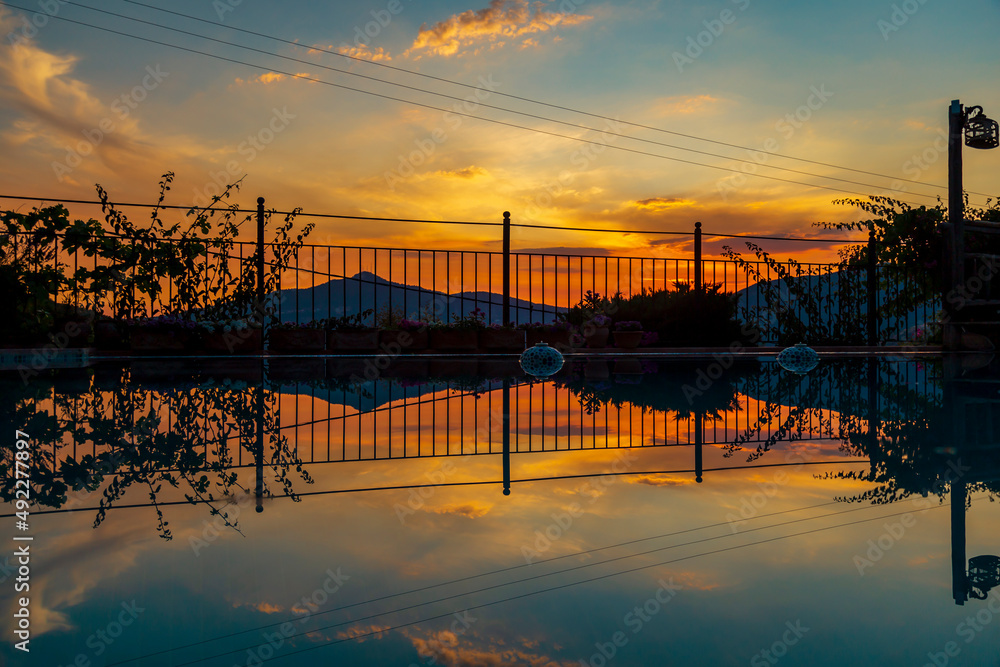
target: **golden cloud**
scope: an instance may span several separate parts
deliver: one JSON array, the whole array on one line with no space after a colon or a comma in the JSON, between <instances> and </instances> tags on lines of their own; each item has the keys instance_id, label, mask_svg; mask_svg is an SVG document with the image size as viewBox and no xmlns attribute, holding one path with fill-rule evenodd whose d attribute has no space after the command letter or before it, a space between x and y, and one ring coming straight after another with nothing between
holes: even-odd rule
<instances>
[{"instance_id":1,"label":"golden cloud","mask_svg":"<svg viewBox=\"0 0 1000 667\"><path fill-rule=\"evenodd\" d=\"M668 486L683 486L691 483L691 480L673 478L665 475L657 474L650 474L646 475L641 475L626 479L630 483L661 487Z\"/></svg>"},{"instance_id":2,"label":"golden cloud","mask_svg":"<svg viewBox=\"0 0 1000 667\"><path fill-rule=\"evenodd\" d=\"M452 16L430 27L425 24L421 27L415 40L403 56L413 56L418 59L425 56L439 56L446 57L458 55L477 54L484 50L501 48L509 43L518 44L521 48L538 45L537 38L528 36L550 31L557 27L578 25L591 20L594 16L546 11L542 2L529 4L528 0L491 0L489 7L478 10L469 10Z\"/></svg>"},{"instance_id":3,"label":"golden cloud","mask_svg":"<svg viewBox=\"0 0 1000 667\"><path fill-rule=\"evenodd\" d=\"M244 79L237 77L234 82L237 85L244 85L259 84L266 85L279 82L290 77L284 74L273 72L266 72L257 76ZM310 77L310 73L296 73L296 77Z\"/></svg>"},{"instance_id":4,"label":"golden cloud","mask_svg":"<svg viewBox=\"0 0 1000 667\"><path fill-rule=\"evenodd\" d=\"M640 210L657 212L687 206L691 206L695 205L696 201L681 198L669 197L654 197L631 202L632 207Z\"/></svg>"},{"instance_id":5,"label":"golden cloud","mask_svg":"<svg viewBox=\"0 0 1000 667\"><path fill-rule=\"evenodd\" d=\"M531 652L524 649L534 649L539 643L520 637L516 643L523 648L505 648L506 642L499 638L491 638L482 646L463 646L461 644L484 643L476 637L458 634L445 630L422 637L411 633L404 632L409 638L420 656L426 658L432 658L434 662L450 667L501 667L514 664L535 667L571 667L580 663L573 661L556 660L544 654Z\"/></svg>"},{"instance_id":6,"label":"golden cloud","mask_svg":"<svg viewBox=\"0 0 1000 667\"><path fill-rule=\"evenodd\" d=\"M435 514L446 514L462 516L471 519L475 519L483 516L488 513L492 509L492 505L470 502L469 503L445 505L427 509Z\"/></svg>"},{"instance_id":7,"label":"golden cloud","mask_svg":"<svg viewBox=\"0 0 1000 667\"><path fill-rule=\"evenodd\" d=\"M379 47L372 49L368 46L363 44L355 46L345 44L336 49L340 53L352 57L375 62L391 60L391 56L383 47ZM319 52L311 49L310 53Z\"/></svg>"},{"instance_id":8,"label":"golden cloud","mask_svg":"<svg viewBox=\"0 0 1000 667\"><path fill-rule=\"evenodd\" d=\"M690 114L695 113L702 112L722 101L720 98L705 94L687 97L679 96L664 98L656 101L654 107L658 115Z\"/></svg>"}]
</instances>

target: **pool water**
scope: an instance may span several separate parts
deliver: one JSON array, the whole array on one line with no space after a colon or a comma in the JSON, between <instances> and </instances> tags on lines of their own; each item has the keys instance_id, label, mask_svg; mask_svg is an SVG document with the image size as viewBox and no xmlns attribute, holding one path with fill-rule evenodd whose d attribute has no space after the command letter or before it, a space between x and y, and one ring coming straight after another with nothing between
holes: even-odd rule
<instances>
[{"instance_id":1,"label":"pool water","mask_svg":"<svg viewBox=\"0 0 1000 667\"><path fill-rule=\"evenodd\" d=\"M30 536L30 653L19 652L10 622L0 652L7 665L560 665L999 665L1000 654L1000 507L993 502L1000 490L1000 371L991 357L826 357L808 375L791 374L766 357L690 359L574 357L551 379L530 378L506 357L400 359L367 375L363 358L295 359L268 362L143 360L48 372L26 382L12 372L2 377L3 416L12 444L4 450L7 544L0 558L0 606L8 620L21 608L14 536ZM16 528L14 431L28 433L31 505L27 531Z\"/></svg>"}]
</instances>

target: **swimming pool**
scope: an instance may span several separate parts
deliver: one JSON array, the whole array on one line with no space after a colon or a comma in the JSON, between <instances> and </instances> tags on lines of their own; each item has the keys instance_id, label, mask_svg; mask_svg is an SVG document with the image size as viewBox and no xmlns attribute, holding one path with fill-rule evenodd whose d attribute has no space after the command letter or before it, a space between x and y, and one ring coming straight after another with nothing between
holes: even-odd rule
<instances>
[{"instance_id":1,"label":"swimming pool","mask_svg":"<svg viewBox=\"0 0 1000 667\"><path fill-rule=\"evenodd\" d=\"M30 655L17 651L9 634L2 649L7 664L399 665L904 664L994 664L1000 643L992 618L1000 609L1000 589L992 589L1000 511L990 500L1000 488L996 448L1000 439L1000 375L990 358L874 357L827 358L809 375L790 374L769 358L748 356L693 359L572 357L560 373L543 381L523 375L511 357L401 359L368 378L364 358L303 358L264 363L224 360L103 362L91 368L56 371L25 383L10 374L2 383L8 433L23 431L30 467L29 529L18 531L13 483L4 487L10 536L30 536ZM19 609L16 562L8 548L0 567L2 605L11 616ZM10 480L16 464L13 444L3 457Z\"/></svg>"}]
</instances>

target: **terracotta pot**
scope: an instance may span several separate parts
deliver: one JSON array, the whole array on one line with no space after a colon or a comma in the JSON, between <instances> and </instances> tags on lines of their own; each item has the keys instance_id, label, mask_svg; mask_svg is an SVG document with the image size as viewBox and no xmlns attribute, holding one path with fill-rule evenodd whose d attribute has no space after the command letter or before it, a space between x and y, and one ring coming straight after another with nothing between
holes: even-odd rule
<instances>
[{"instance_id":1,"label":"terracotta pot","mask_svg":"<svg viewBox=\"0 0 1000 667\"><path fill-rule=\"evenodd\" d=\"M429 337L429 347L436 350L447 350L451 351L468 350L474 350L478 348L478 331L473 329L456 329L441 328L430 330Z\"/></svg>"},{"instance_id":2,"label":"terracotta pot","mask_svg":"<svg viewBox=\"0 0 1000 667\"><path fill-rule=\"evenodd\" d=\"M130 349L134 352L140 354L168 354L189 351L193 350L191 331L182 330L142 327L131 327L129 331Z\"/></svg>"},{"instance_id":3,"label":"terracotta pot","mask_svg":"<svg viewBox=\"0 0 1000 667\"><path fill-rule=\"evenodd\" d=\"M572 347L571 338L571 332L567 329L562 330L551 331L537 330L528 330L526 333L526 348L529 348L540 342L544 342L553 347L562 350Z\"/></svg>"},{"instance_id":4,"label":"terracotta pot","mask_svg":"<svg viewBox=\"0 0 1000 667\"><path fill-rule=\"evenodd\" d=\"M113 320L104 320L95 322L94 329L95 334L94 339L95 346L100 349L123 349L129 346L126 341L125 329L124 326Z\"/></svg>"},{"instance_id":5,"label":"terracotta pot","mask_svg":"<svg viewBox=\"0 0 1000 667\"><path fill-rule=\"evenodd\" d=\"M261 339L261 329L252 329L235 330L231 332L215 332L203 334L202 341L206 351L217 353L232 354L249 354L260 352L262 348Z\"/></svg>"},{"instance_id":6,"label":"terracotta pot","mask_svg":"<svg viewBox=\"0 0 1000 667\"><path fill-rule=\"evenodd\" d=\"M523 331L511 329L488 329L479 332L479 346L484 349L493 350L523 351L525 348L525 335Z\"/></svg>"},{"instance_id":7,"label":"terracotta pot","mask_svg":"<svg viewBox=\"0 0 1000 667\"><path fill-rule=\"evenodd\" d=\"M58 336L62 334L66 336L66 347L76 348L77 347L87 347L91 338L93 326L90 320L74 318L57 320L53 331L53 335Z\"/></svg>"},{"instance_id":8,"label":"terracotta pot","mask_svg":"<svg viewBox=\"0 0 1000 667\"><path fill-rule=\"evenodd\" d=\"M380 330L379 334L378 347L388 353L392 353L398 347L402 353L426 349L428 345L428 330L425 328L415 331L389 330Z\"/></svg>"},{"instance_id":9,"label":"terracotta pot","mask_svg":"<svg viewBox=\"0 0 1000 667\"><path fill-rule=\"evenodd\" d=\"M268 331L268 350L280 353L320 353L325 350L327 341L326 331L320 329L299 328L295 329L273 329Z\"/></svg>"},{"instance_id":10,"label":"terracotta pot","mask_svg":"<svg viewBox=\"0 0 1000 667\"><path fill-rule=\"evenodd\" d=\"M642 331L615 331L613 335L616 347L621 348L630 349L638 347L644 334Z\"/></svg>"},{"instance_id":11,"label":"terracotta pot","mask_svg":"<svg viewBox=\"0 0 1000 667\"><path fill-rule=\"evenodd\" d=\"M607 344L610 332L608 327L599 327L590 332L590 328L586 328L585 331L590 333L583 333L586 348L604 348Z\"/></svg>"},{"instance_id":12,"label":"terracotta pot","mask_svg":"<svg viewBox=\"0 0 1000 667\"><path fill-rule=\"evenodd\" d=\"M374 350L378 346L379 336L377 329L359 329L361 330L337 331L331 331L327 333L327 338L328 348L332 351L344 350L347 351L355 351L359 350L366 351Z\"/></svg>"}]
</instances>

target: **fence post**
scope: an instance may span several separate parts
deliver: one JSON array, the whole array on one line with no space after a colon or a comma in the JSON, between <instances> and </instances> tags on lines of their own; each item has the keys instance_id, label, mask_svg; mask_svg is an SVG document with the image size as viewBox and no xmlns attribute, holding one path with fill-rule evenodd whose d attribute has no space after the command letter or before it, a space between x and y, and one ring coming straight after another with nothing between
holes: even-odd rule
<instances>
[{"instance_id":1,"label":"fence post","mask_svg":"<svg viewBox=\"0 0 1000 667\"><path fill-rule=\"evenodd\" d=\"M510 318L510 212L504 210L503 215L503 244L502 248L503 256L503 285L502 316L504 325L508 327L511 323Z\"/></svg>"},{"instance_id":2,"label":"fence post","mask_svg":"<svg viewBox=\"0 0 1000 667\"><path fill-rule=\"evenodd\" d=\"M257 307L263 316L264 311L265 285L264 270L264 237L265 215L264 204L266 200L262 197L257 197L257 204ZM266 318L261 316L261 342L263 350L266 322Z\"/></svg>"},{"instance_id":3,"label":"fence post","mask_svg":"<svg viewBox=\"0 0 1000 667\"><path fill-rule=\"evenodd\" d=\"M873 347L878 346L878 291L877 268L876 245L874 229L870 229L867 250L867 294L868 298L867 305L867 333L868 345Z\"/></svg>"},{"instance_id":4,"label":"fence post","mask_svg":"<svg viewBox=\"0 0 1000 667\"><path fill-rule=\"evenodd\" d=\"M696 222L694 233L694 269L695 273L694 280L694 287L696 294L701 294L703 289L702 256L702 222Z\"/></svg>"}]
</instances>

